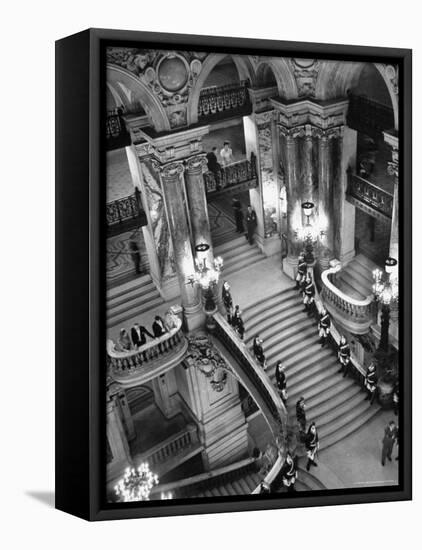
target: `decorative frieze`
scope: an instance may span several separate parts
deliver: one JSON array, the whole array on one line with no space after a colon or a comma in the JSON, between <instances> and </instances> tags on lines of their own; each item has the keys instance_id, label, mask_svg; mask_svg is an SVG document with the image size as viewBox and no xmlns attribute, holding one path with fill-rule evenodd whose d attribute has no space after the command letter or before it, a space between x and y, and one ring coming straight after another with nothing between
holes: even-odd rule
<instances>
[{"instance_id":1,"label":"decorative frieze","mask_svg":"<svg viewBox=\"0 0 422 550\"><path fill-rule=\"evenodd\" d=\"M188 339L189 341L188 350L185 362L191 367L197 368L209 381L211 388L217 392L221 392L224 388L227 382L227 371L231 372L231 368L225 361L217 350L208 339L206 336L195 336Z\"/></svg>"},{"instance_id":2,"label":"decorative frieze","mask_svg":"<svg viewBox=\"0 0 422 550\"><path fill-rule=\"evenodd\" d=\"M315 97L316 82L318 75L320 66L320 62L315 59L302 59L297 58L289 60L296 83L299 97Z\"/></svg>"}]
</instances>

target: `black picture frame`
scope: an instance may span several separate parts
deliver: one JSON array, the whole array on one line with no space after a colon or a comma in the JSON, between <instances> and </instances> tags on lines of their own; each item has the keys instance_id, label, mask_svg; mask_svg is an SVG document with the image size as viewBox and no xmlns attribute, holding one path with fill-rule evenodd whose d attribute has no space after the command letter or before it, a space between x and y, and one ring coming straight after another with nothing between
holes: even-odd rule
<instances>
[{"instance_id":1,"label":"black picture frame","mask_svg":"<svg viewBox=\"0 0 422 550\"><path fill-rule=\"evenodd\" d=\"M88 520L102 520L330 505L407 500L412 498L412 426L411 363L412 304L411 215L412 105L412 50L404 49L310 43L97 29L89 29L56 42L56 508ZM143 43L146 47L203 50L296 57L388 62L399 65L400 153L400 344L402 400L401 406L400 456L399 487L351 489L298 494L291 498L281 500L277 495L234 497L229 500L220 499L176 500L112 505L105 502L103 486L105 466L104 453L105 398L104 393L105 359L104 341L105 327L104 235L103 218L104 191L99 184L104 173L101 112L104 77L102 66L103 45L112 43L126 45Z\"/></svg>"}]
</instances>

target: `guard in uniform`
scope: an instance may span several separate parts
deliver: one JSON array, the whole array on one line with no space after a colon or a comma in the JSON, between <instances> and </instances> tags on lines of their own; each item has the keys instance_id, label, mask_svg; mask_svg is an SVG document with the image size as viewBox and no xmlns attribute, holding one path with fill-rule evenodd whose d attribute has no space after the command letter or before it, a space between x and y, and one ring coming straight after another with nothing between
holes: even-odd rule
<instances>
[{"instance_id":1,"label":"guard in uniform","mask_svg":"<svg viewBox=\"0 0 422 550\"><path fill-rule=\"evenodd\" d=\"M300 397L296 404L296 415L297 421L299 425L299 430L304 434L306 430L306 409L304 397Z\"/></svg>"},{"instance_id":2,"label":"guard in uniform","mask_svg":"<svg viewBox=\"0 0 422 550\"><path fill-rule=\"evenodd\" d=\"M304 310L308 315L312 315L313 306L314 302L315 290L315 286L309 273L305 280L305 284L303 292L303 302L305 307Z\"/></svg>"},{"instance_id":3,"label":"guard in uniform","mask_svg":"<svg viewBox=\"0 0 422 550\"><path fill-rule=\"evenodd\" d=\"M341 336L338 352L338 358L341 366L337 373L343 372L343 377L347 377L350 361L350 357L351 353L349 345L346 340L345 336Z\"/></svg>"},{"instance_id":4,"label":"guard in uniform","mask_svg":"<svg viewBox=\"0 0 422 550\"><path fill-rule=\"evenodd\" d=\"M376 393L377 376L375 366L373 362L369 366L367 371L365 377L364 385L368 393L366 400L370 400L370 404L372 405L375 399Z\"/></svg>"},{"instance_id":5,"label":"guard in uniform","mask_svg":"<svg viewBox=\"0 0 422 550\"><path fill-rule=\"evenodd\" d=\"M230 286L228 282L226 280L223 284L222 291L222 298L224 306L226 310L227 317L227 321L231 324L232 324L233 302L230 290Z\"/></svg>"},{"instance_id":6,"label":"guard in uniform","mask_svg":"<svg viewBox=\"0 0 422 550\"><path fill-rule=\"evenodd\" d=\"M308 267L303 253L301 253L298 258L298 266L296 278L296 289L300 289L301 285L301 281L302 283L305 279L306 281L307 269Z\"/></svg>"},{"instance_id":7,"label":"guard in uniform","mask_svg":"<svg viewBox=\"0 0 422 550\"><path fill-rule=\"evenodd\" d=\"M236 305L235 308L232 318L232 324L235 329L238 333L241 340L243 340L245 331L243 320L241 316L241 313L239 305Z\"/></svg>"},{"instance_id":8,"label":"guard in uniform","mask_svg":"<svg viewBox=\"0 0 422 550\"><path fill-rule=\"evenodd\" d=\"M266 360L263 349L262 344L263 344L263 340L259 338L258 334L254 339L253 344L253 352L258 363L262 366L264 370L266 370L267 366Z\"/></svg>"},{"instance_id":9,"label":"guard in uniform","mask_svg":"<svg viewBox=\"0 0 422 550\"><path fill-rule=\"evenodd\" d=\"M307 454L308 461L307 463L306 470L309 471L311 465L318 466L315 460L316 454L319 448L319 439L315 423L313 421L309 427L306 438L305 443Z\"/></svg>"},{"instance_id":10,"label":"guard in uniform","mask_svg":"<svg viewBox=\"0 0 422 550\"><path fill-rule=\"evenodd\" d=\"M331 327L331 320L329 315L327 311L323 308L321 312L318 326L320 339L321 347L324 347L327 341L327 339L330 333Z\"/></svg>"},{"instance_id":11,"label":"guard in uniform","mask_svg":"<svg viewBox=\"0 0 422 550\"><path fill-rule=\"evenodd\" d=\"M286 487L288 492L296 491L294 487L297 477L297 471L296 467L295 462L290 453L287 452L285 461L282 468L280 473L283 485Z\"/></svg>"},{"instance_id":12,"label":"guard in uniform","mask_svg":"<svg viewBox=\"0 0 422 550\"><path fill-rule=\"evenodd\" d=\"M276 366L276 382L277 388L284 405L286 405L287 401L287 386L286 377L282 363L279 361Z\"/></svg>"}]
</instances>

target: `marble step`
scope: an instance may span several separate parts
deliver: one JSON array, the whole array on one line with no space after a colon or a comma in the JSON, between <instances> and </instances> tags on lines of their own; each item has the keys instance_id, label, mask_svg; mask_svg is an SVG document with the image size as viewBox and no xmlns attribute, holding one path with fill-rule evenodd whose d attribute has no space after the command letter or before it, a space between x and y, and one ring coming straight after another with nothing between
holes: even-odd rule
<instances>
[{"instance_id":1,"label":"marble step","mask_svg":"<svg viewBox=\"0 0 422 550\"><path fill-rule=\"evenodd\" d=\"M145 300L142 304L137 303L133 305L129 306L123 311L116 315L110 315L107 320L107 326L109 327L117 325L144 313L154 308L163 303L163 299L161 297L153 297L149 300Z\"/></svg>"},{"instance_id":2,"label":"marble step","mask_svg":"<svg viewBox=\"0 0 422 550\"><path fill-rule=\"evenodd\" d=\"M252 330L248 324L245 324L245 328L248 333L247 341L251 346L255 336L258 335L264 340L264 349L271 347L274 337L281 337L284 331L294 330L296 325L309 326L307 318L303 316L302 308L299 304L282 313L284 314L279 317L281 318L274 319L271 323L271 319L267 319L261 324L254 325Z\"/></svg>"},{"instance_id":3,"label":"marble step","mask_svg":"<svg viewBox=\"0 0 422 550\"><path fill-rule=\"evenodd\" d=\"M362 265L355 261L351 261L346 267L345 270L352 274L355 279L361 283L362 287L368 289L368 294L372 290L372 286L374 282L373 279L372 271L365 268Z\"/></svg>"},{"instance_id":4,"label":"marble step","mask_svg":"<svg viewBox=\"0 0 422 550\"><path fill-rule=\"evenodd\" d=\"M242 246L246 245L246 246L250 247L250 246L246 239L243 233L242 235L231 240L218 245L213 247L214 249L214 256L222 255L226 252L235 250Z\"/></svg>"},{"instance_id":5,"label":"marble step","mask_svg":"<svg viewBox=\"0 0 422 550\"><path fill-rule=\"evenodd\" d=\"M361 392L361 388L351 378L347 377L348 378L342 378L338 383L327 389L310 399L306 400L306 412L311 416L330 409L332 402L335 406L340 402L347 399L360 392ZM296 412L294 403L289 410L289 414L295 416Z\"/></svg>"},{"instance_id":6,"label":"marble step","mask_svg":"<svg viewBox=\"0 0 422 550\"><path fill-rule=\"evenodd\" d=\"M364 255L363 254L359 254L354 257L353 261L358 263L371 272L379 267L377 264Z\"/></svg>"},{"instance_id":7,"label":"marble step","mask_svg":"<svg viewBox=\"0 0 422 550\"><path fill-rule=\"evenodd\" d=\"M256 301L244 308L244 319L246 319L259 314L266 311L266 309L270 307L274 304L284 300L289 300L294 297L299 300L300 298L298 291L292 287L291 288L285 289L280 292L275 293Z\"/></svg>"},{"instance_id":8,"label":"marble step","mask_svg":"<svg viewBox=\"0 0 422 550\"><path fill-rule=\"evenodd\" d=\"M249 263L249 265L253 265L257 259L265 259L265 256L260 253L256 248L251 247L245 250L241 250L233 254L233 256L228 256L222 255L224 262L223 269L223 273L232 272L234 268L238 269L240 265L244 265Z\"/></svg>"},{"instance_id":9,"label":"marble step","mask_svg":"<svg viewBox=\"0 0 422 550\"><path fill-rule=\"evenodd\" d=\"M274 362L273 368L275 368L275 363L277 360L281 360L286 368L286 373L297 364L307 366L324 357L331 355L331 351L327 348L321 349L316 343L316 347L312 347L307 355L301 355L297 361L291 360L298 351L296 350L303 350L304 344L300 338L294 340L289 346L284 346L282 341L268 349L266 357L269 365L270 365ZM287 362L289 359L290 363Z\"/></svg>"},{"instance_id":10,"label":"marble step","mask_svg":"<svg viewBox=\"0 0 422 550\"><path fill-rule=\"evenodd\" d=\"M365 296L358 291L352 286L351 286L349 282L343 279L342 275L336 282L336 286L345 294L349 297L350 297L356 300L362 300L366 298L366 296Z\"/></svg>"},{"instance_id":11,"label":"marble step","mask_svg":"<svg viewBox=\"0 0 422 550\"><path fill-rule=\"evenodd\" d=\"M318 410L314 412L313 416L308 419L314 421L321 430L326 426L333 422L340 420L343 416L347 415L365 402L365 395L359 391L359 392L343 402L339 403L330 402L331 408L322 412Z\"/></svg>"},{"instance_id":12,"label":"marble step","mask_svg":"<svg viewBox=\"0 0 422 550\"><path fill-rule=\"evenodd\" d=\"M269 319L274 321L282 312L294 306L298 305L298 301L296 296L281 297L277 295L272 303L268 301L268 304L264 305L264 309L260 311L255 309L253 312L249 312L249 308L244 309L242 316L245 324L252 328L257 324L265 321Z\"/></svg>"},{"instance_id":13,"label":"marble step","mask_svg":"<svg viewBox=\"0 0 422 550\"><path fill-rule=\"evenodd\" d=\"M122 284L115 287L109 288L106 293L107 300L110 300L126 294L136 288L139 288L143 286L152 282L152 277L148 274L137 277L138 278L134 279Z\"/></svg>"},{"instance_id":14,"label":"marble step","mask_svg":"<svg viewBox=\"0 0 422 550\"><path fill-rule=\"evenodd\" d=\"M340 278L343 284L345 283L355 291L360 297L359 299L364 300L367 296L366 289L359 281L359 280L354 277L353 274L346 270L342 273Z\"/></svg>"},{"instance_id":15,"label":"marble step","mask_svg":"<svg viewBox=\"0 0 422 550\"><path fill-rule=\"evenodd\" d=\"M258 255L244 259L240 262L235 263L227 268L224 268L223 275L226 277L230 277L230 275L235 274L244 269L246 269L252 266L256 266L260 262L262 262L267 258L263 255L256 254Z\"/></svg>"},{"instance_id":16,"label":"marble step","mask_svg":"<svg viewBox=\"0 0 422 550\"><path fill-rule=\"evenodd\" d=\"M113 298L107 300L107 309L116 308L122 305L126 304L131 301L137 300L147 295L151 295L160 296L160 295L152 281L151 282L139 287L136 287L130 290L126 293Z\"/></svg>"}]
</instances>

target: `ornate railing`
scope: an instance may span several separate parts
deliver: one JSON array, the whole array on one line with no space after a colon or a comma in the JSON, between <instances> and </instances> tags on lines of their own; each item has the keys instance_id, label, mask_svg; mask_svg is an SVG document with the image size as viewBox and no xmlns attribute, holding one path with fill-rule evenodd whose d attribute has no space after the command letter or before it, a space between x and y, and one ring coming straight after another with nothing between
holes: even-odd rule
<instances>
[{"instance_id":1,"label":"ornate railing","mask_svg":"<svg viewBox=\"0 0 422 550\"><path fill-rule=\"evenodd\" d=\"M125 123L121 114L114 113L112 114L108 114L105 119L105 123L106 145L109 150L121 148L127 146L131 144L131 140L130 135L127 130Z\"/></svg>"},{"instance_id":2,"label":"ornate railing","mask_svg":"<svg viewBox=\"0 0 422 550\"><path fill-rule=\"evenodd\" d=\"M277 438L284 432L287 421L287 412L283 403L279 395L267 375L263 370L256 362L252 355L240 340L233 329L220 313L217 312L214 316L216 325L214 333L217 338L233 356L236 360L236 364L232 366L234 373L253 398L265 416L274 436Z\"/></svg>"},{"instance_id":3,"label":"ornate railing","mask_svg":"<svg viewBox=\"0 0 422 550\"><path fill-rule=\"evenodd\" d=\"M394 128L394 114L393 109L377 102L361 96L349 94L349 105L347 117L347 125L351 128L364 133L370 136L379 136L383 131Z\"/></svg>"},{"instance_id":4,"label":"ornate railing","mask_svg":"<svg viewBox=\"0 0 422 550\"><path fill-rule=\"evenodd\" d=\"M256 157L252 152L250 160L246 159L237 161L214 172L208 171L204 174L204 178L207 194L215 193L219 191L228 188L236 187L245 183L247 188L252 188L257 186L257 180Z\"/></svg>"},{"instance_id":5,"label":"ornate railing","mask_svg":"<svg viewBox=\"0 0 422 550\"><path fill-rule=\"evenodd\" d=\"M393 208L393 195L382 189L370 182L353 173L349 169L348 174L348 182L347 193L349 200L354 199L380 214L391 219Z\"/></svg>"},{"instance_id":6,"label":"ornate railing","mask_svg":"<svg viewBox=\"0 0 422 550\"><path fill-rule=\"evenodd\" d=\"M198 117L199 121L209 120L222 118L228 115L232 116L238 114L247 114L251 112L251 104L248 92L247 83L248 82L244 81L239 84L232 84L218 87L214 86L203 88L200 93L198 108Z\"/></svg>"},{"instance_id":7,"label":"ornate railing","mask_svg":"<svg viewBox=\"0 0 422 550\"><path fill-rule=\"evenodd\" d=\"M135 189L135 194L115 200L106 204L106 222L109 232L115 232L126 231L136 226L137 227L147 225L147 221L145 212L142 207L140 192L138 189Z\"/></svg>"},{"instance_id":8,"label":"ornate railing","mask_svg":"<svg viewBox=\"0 0 422 550\"><path fill-rule=\"evenodd\" d=\"M362 387L364 386L366 371L364 367L357 358L353 352L351 352L350 361L350 371L353 376ZM338 329L335 322L331 321L331 326L329 339L331 347L337 352L339 347L340 341L342 335ZM320 313L324 307L327 310L329 310L329 303L324 299L323 292L319 293L316 288L315 302L318 313Z\"/></svg>"},{"instance_id":9,"label":"ornate railing","mask_svg":"<svg viewBox=\"0 0 422 550\"><path fill-rule=\"evenodd\" d=\"M331 314L335 317L339 318L339 320L347 329L356 334L362 334L366 333L373 322L374 311L373 298L372 294L363 300L357 300L349 296L343 292L331 281L331 277L336 274L341 270L340 262L332 267L323 271L321 275L322 288L321 289L321 297Z\"/></svg>"},{"instance_id":10,"label":"ornate railing","mask_svg":"<svg viewBox=\"0 0 422 550\"><path fill-rule=\"evenodd\" d=\"M192 424L177 434L171 436L162 442L142 453L135 456L134 461L137 465L141 462L148 462L149 466L153 468L154 467L176 458L189 448L199 444L199 440L196 426Z\"/></svg>"},{"instance_id":11,"label":"ornate railing","mask_svg":"<svg viewBox=\"0 0 422 550\"><path fill-rule=\"evenodd\" d=\"M182 331L182 321L178 318L176 327L163 335L145 344L136 350L127 352L116 350L116 346L112 340L107 340L107 355L108 365L112 378L121 385L127 387L138 385L158 376L171 368L182 360L188 348L188 342Z\"/></svg>"}]
</instances>

